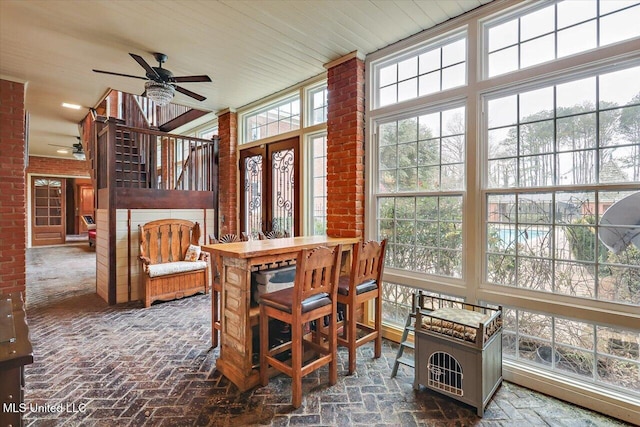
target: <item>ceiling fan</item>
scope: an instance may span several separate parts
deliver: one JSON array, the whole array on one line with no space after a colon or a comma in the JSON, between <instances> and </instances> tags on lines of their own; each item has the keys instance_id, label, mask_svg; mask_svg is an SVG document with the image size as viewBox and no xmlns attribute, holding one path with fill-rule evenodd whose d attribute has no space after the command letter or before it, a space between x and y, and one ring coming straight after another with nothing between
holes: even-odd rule
<instances>
[{"instance_id":1,"label":"ceiling fan","mask_svg":"<svg viewBox=\"0 0 640 427\"><path fill-rule=\"evenodd\" d=\"M199 101L203 101L207 98L175 84L177 83L202 82L211 82L210 77L206 75L184 76L174 76L170 70L162 68L162 64L167 61L167 55L160 53L153 54L159 65L155 67L150 66L141 56L131 53L128 54L146 71L146 76L144 77L93 69L94 72L138 79L146 80L144 96L148 97L158 105L165 105L172 101L175 91L177 91Z\"/></svg>"},{"instance_id":2,"label":"ceiling fan","mask_svg":"<svg viewBox=\"0 0 640 427\"><path fill-rule=\"evenodd\" d=\"M85 160L86 158L81 141L80 137L76 137L78 142L72 145L71 150L72 148L72 154L76 159L81 160ZM47 144L51 146L61 147L66 150L58 150L58 152L64 154L68 153L70 147L62 145L52 144Z\"/></svg>"}]
</instances>

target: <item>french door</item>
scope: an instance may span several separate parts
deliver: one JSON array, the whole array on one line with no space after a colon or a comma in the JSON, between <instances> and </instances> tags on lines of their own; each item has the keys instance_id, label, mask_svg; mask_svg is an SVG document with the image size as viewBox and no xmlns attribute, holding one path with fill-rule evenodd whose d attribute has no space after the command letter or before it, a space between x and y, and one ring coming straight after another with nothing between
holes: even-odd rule
<instances>
[{"instance_id":1,"label":"french door","mask_svg":"<svg viewBox=\"0 0 640 427\"><path fill-rule=\"evenodd\" d=\"M32 245L35 246L59 244L64 244L66 236L65 229L65 180L57 178L38 177L34 177L32 181Z\"/></svg>"},{"instance_id":2,"label":"french door","mask_svg":"<svg viewBox=\"0 0 640 427\"><path fill-rule=\"evenodd\" d=\"M255 239L260 231L265 232L273 230L278 231L287 231L293 236L299 234L299 138L295 137L282 141L246 149L240 151L240 169L241 181L240 212L241 230Z\"/></svg>"}]
</instances>

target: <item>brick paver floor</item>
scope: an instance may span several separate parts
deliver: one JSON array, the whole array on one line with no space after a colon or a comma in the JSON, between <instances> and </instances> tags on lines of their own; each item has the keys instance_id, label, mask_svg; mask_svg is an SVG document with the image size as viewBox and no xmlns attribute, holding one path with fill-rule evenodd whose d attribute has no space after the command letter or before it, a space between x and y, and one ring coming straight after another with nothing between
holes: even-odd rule
<instances>
[{"instance_id":1,"label":"brick paver floor","mask_svg":"<svg viewBox=\"0 0 640 427\"><path fill-rule=\"evenodd\" d=\"M373 360L372 344L359 348L356 375L345 376L347 357L344 347L339 350L339 376L337 385L329 386L326 367L304 379L303 404L298 410L290 406L290 379L283 376L273 378L269 385L242 393L215 369L218 349L210 349L210 296L203 295L157 304L145 310L139 302L108 306L94 294L94 284L87 285L86 267L73 269L79 262L91 264L92 252L83 246L66 247L29 249L27 273L28 316L35 362L25 368L26 386L25 401L29 409L25 415L25 426L241 426L262 425L281 426L308 425L327 426L457 426L480 425L504 426L622 426L626 424L507 382L502 384L480 419L475 414L475 409L425 389L415 391L412 386L413 370L402 366L396 378L389 378L397 349L396 343L384 341L382 358ZM63 412L53 412L51 408L61 408Z\"/></svg>"}]
</instances>

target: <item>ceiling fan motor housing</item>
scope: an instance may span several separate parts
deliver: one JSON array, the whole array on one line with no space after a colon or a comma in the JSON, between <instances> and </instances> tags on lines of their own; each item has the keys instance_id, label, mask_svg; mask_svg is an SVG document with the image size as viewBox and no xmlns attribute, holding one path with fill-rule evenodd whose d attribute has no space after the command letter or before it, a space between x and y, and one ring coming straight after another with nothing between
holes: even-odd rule
<instances>
[{"instance_id":1,"label":"ceiling fan motor housing","mask_svg":"<svg viewBox=\"0 0 640 427\"><path fill-rule=\"evenodd\" d=\"M151 80L157 81L159 82L168 83L172 82L173 76L173 74L169 70L159 67L152 67L157 73L160 78L160 79L150 73L146 73L147 78Z\"/></svg>"}]
</instances>

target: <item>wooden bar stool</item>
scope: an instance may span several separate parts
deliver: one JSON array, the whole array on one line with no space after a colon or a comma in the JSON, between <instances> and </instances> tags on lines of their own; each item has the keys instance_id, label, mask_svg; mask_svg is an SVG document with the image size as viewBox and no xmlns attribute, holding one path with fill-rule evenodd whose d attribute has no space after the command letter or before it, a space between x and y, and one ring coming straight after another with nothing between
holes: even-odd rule
<instances>
[{"instance_id":1,"label":"wooden bar stool","mask_svg":"<svg viewBox=\"0 0 640 427\"><path fill-rule=\"evenodd\" d=\"M349 277L344 276L339 279L337 302L346 305L345 319L342 323L343 329L337 338L338 344L347 347L349 356L348 372L349 376L356 370L356 349L366 343L375 340L374 347L374 357L378 359L381 355L382 339L381 325L382 321L382 303L381 296L382 278L386 245L386 239L379 243L375 241L362 242L355 245L351 270ZM373 327L357 322L356 313L358 307L375 298L374 309L374 323ZM358 338L358 330L364 331L364 335Z\"/></svg>"},{"instance_id":2,"label":"wooden bar stool","mask_svg":"<svg viewBox=\"0 0 640 427\"><path fill-rule=\"evenodd\" d=\"M269 379L269 365L292 378L292 405L296 408L300 407L302 402L302 377L329 363L329 383L333 386L337 381L337 363L336 296L342 249L339 245L331 249L322 246L311 250L304 250L297 256L295 282L294 287L261 295L260 307L260 379L263 386L267 386ZM291 331L291 341L269 349L269 322L271 318L289 324ZM326 315L330 319L328 329L327 346L322 343L318 333L312 332L313 336L311 340L305 338L303 330L305 324L314 320L319 324ZM305 346L314 350L318 356L304 363L304 356ZM281 361L277 356L289 350L291 351L291 361Z\"/></svg>"},{"instance_id":3,"label":"wooden bar stool","mask_svg":"<svg viewBox=\"0 0 640 427\"><path fill-rule=\"evenodd\" d=\"M221 278L219 269L221 266L219 257L212 257L212 270L213 274L212 287L212 347L214 348L218 346L219 342L219 331L221 330L220 307L220 297L222 290ZM220 237L220 239L216 239L214 235L210 233L209 238L209 244L241 242L243 239L234 234L226 234Z\"/></svg>"}]
</instances>

